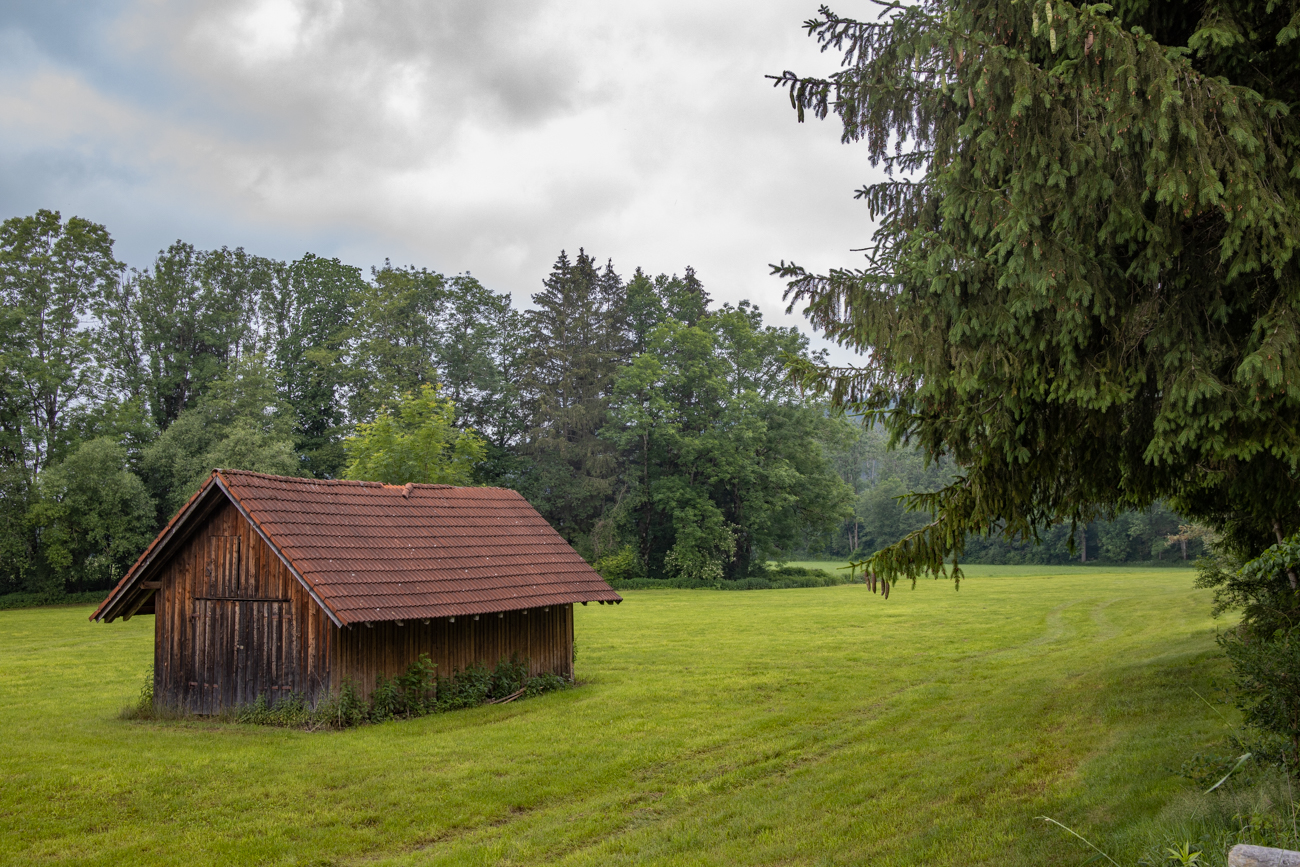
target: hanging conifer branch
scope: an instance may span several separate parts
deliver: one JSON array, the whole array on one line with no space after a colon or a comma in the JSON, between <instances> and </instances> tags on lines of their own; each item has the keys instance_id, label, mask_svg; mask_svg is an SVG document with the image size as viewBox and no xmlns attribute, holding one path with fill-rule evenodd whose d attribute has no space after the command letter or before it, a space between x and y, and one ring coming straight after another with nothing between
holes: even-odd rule
<instances>
[{"instance_id":1,"label":"hanging conifer branch","mask_svg":"<svg viewBox=\"0 0 1300 867\"><path fill-rule=\"evenodd\" d=\"M857 190L877 224L864 267L814 274L785 261L772 269L788 281L787 300L829 337L864 354L862 367L792 366L795 380L847 410L880 420L895 438L956 461L964 478L942 492L914 496L910 505L933 514L933 522L862 565L889 578L941 572L971 532L1000 532L1024 540L1054 521L1078 521L1166 498L1249 554L1270 539L1274 517L1290 532L1299 527L1300 409L1300 281L1293 255L1300 240L1300 130L1288 104L1300 82L1300 63L1277 47L1294 37L1294 10L1265 11L1243 3L1218 4L1189 32L1180 16L1130 4L1076 5L1059 0L931 0L914 5L880 2L877 21L842 19L825 6L804 27L826 52L841 55L841 69L825 77L777 76L799 117L838 118L844 142L859 142L888 179Z\"/></svg>"}]
</instances>

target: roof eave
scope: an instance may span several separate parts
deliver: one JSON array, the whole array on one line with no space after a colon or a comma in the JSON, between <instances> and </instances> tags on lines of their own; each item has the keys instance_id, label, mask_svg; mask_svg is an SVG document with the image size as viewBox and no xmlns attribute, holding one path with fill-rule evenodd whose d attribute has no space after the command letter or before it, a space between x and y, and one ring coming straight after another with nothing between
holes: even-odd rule
<instances>
[{"instance_id":1,"label":"roof eave","mask_svg":"<svg viewBox=\"0 0 1300 867\"><path fill-rule=\"evenodd\" d=\"M154 539L120 581L90 617L90 621L110 622L123 614L144 576L174 539L185 532L191 518L202 510L208 501L216 474L215 470L209 477L172 518L167 525Z\"/></svg>"},{"instance_id":2,"label":"roof eave","mask_svg":"<svg viewBox=\"0 0 1300 867\"><path fill-rule=\"evenodd\" d=\"M119 617L129 618L156 588L141 586L144 578L162 555L172 547L174 541L185 536L194 516L204 512L211 498L213 490L220 490L269 546L294 577L336 626L343 626L343 622L304 577L282 550L268 535L240 500L222 479L220 470L215 470L150 544L129 571L90 617L90 621L111 622Z\"/></svg>"},{"instance_id":3,"label":"roof eave","mask_svg":"<svg viewBox=\"0 0 1300 867\"><path fill-rule=\"evenodd\" d=\"M596 603L600 604L619 605L623 600L620 594L610 588L606 590L582 594L568 593L538 596L526 599L491 602L476 602L472 601L423 605L415 604L392 608L377 608L369 610L361 608L343 609L339 614L344 624L349 625L423 619L439 619L449 617L465 617L512 613L566 605Z\"/></svg>"}]
</instances>

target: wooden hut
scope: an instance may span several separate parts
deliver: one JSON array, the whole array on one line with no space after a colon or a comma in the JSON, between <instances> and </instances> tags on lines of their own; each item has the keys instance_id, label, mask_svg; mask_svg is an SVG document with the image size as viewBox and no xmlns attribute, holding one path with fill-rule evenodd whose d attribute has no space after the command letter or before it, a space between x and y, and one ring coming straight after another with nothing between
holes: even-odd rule
<instances>
[{"instance_id":1,"label":"wooden hut","mask_svg":"<svg viewBox=\"0 0 1300 867\"><path fill-rule=\"evenodd\" d=\"M526 659L532 672L572 676L573 603L619 603L621 599L517 492L503 489L285 478L242 471L216 470L152 543L90 619L105 622L142 614L155 615L154 700L202 714L267 698L271 702L296 693L313 704L349 680L366 696L380 674L392 676L426 653L444 677L477 663L492 666L502 657Z\"/></svg>"}]
</instances>

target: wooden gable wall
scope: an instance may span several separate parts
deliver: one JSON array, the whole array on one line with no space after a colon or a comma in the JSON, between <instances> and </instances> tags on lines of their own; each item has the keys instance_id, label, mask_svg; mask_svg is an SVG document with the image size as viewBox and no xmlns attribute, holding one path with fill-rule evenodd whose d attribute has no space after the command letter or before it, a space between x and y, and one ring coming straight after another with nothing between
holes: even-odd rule
<instances>
[{"instance_id":1,"label":"wooden gable wall","mask_svg":"<svg viewBox=\"0 0 1300 867\"><path fill-rule=\"evenodd\" d=\"M202 714L253 702L261 694L272 702L295 693L313 702L329 693L331 642L336 628L280 559L228 499L214 509L163 568L155 601L155 700Z\"/></svg>"}]
</instances>

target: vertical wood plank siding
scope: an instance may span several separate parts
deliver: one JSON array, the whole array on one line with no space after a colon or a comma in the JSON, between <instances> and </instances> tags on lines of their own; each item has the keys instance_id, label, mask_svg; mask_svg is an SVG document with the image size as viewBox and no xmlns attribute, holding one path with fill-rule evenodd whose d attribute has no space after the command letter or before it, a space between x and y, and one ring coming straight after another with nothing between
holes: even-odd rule
<instances>
[{"instance_id":1,"label":"vertical wood plank siding","mask_svg":"<svg viewBox=\"0 0 1300 867\"><path fill-rule=\"evenodd\" d=\"M436 664L440 678L478 663L491 667L502 657L527 659L531 673L549 672L572 677L573 605L554 605L522 612L457 617L454 623L444 618L423 621L385 622L341 628L335 626L260 536L231 503L225 502L213 511L160 571L161 588L155 594L155 696L158 701L199 713L211 713L255 701L262 694L272 703L291 694L303 695L313 706L348 679L364 697L370 693L378 675L397 675L424 652Z\"/></svg>"},{"instance_id":2,"label":"vertical wood plank siding","mask_svg":"<svg viewBox=\"0 0 1300 867\"><path fill-rule=\"evenodd\" d=\"M437 666L437 675L444 678L478 663L492 668L501 658L527 660L530 674L546 672L572 677L573 613L571 604L513 612L482 614L477 621L471 616L432 619L427 625L421 620L398 622L375 622L370 628L360 624L341 629L328 625L333 632L334 659L331 668L338 686L349 679L362 697L369 695L379 675L390 677L400 673L423 653Z\"/></svg>"},{"instance_id":3,"label":"vertical wood plank siding","mask_svg":"<svg viewBox=\"0 0 1300 867\"><path fill-rule=\"evenodd\" d=\"M328 693L330 659L326 616L247 521L227 502L216 508L163 568L155 602L155 695L160 701L199 713L211 713L255 701L262 694L272 703L296 693L314 703ZM306 634L318 640L303 641Z\"/></svg>"}]
</instances>

